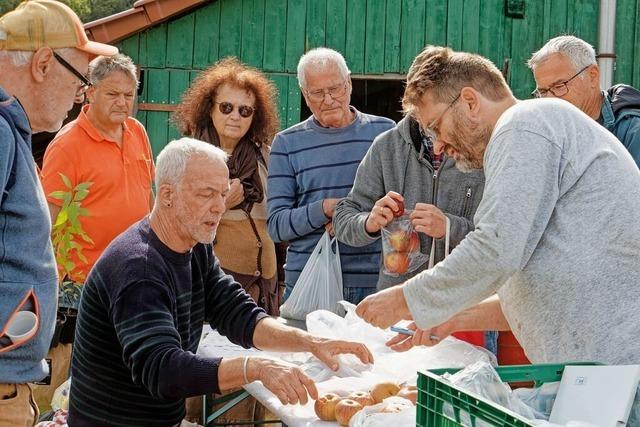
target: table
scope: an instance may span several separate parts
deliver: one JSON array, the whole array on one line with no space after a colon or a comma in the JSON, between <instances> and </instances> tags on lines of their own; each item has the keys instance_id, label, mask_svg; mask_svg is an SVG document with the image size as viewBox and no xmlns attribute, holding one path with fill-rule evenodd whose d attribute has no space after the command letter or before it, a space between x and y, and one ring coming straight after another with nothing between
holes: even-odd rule
<instances>
[{"instance_id":1,"label":"table","mask_svg":"<svg viewBox=\"0 0 640 427\"><path fill-rule=\"evenodd\" d=\"M236 357L262 355L261 351L254 349L246 349L232 343L225 337L213 330L208 324L204 324L202 335L197 352L199 355L213 357ZM250 396L249 392L243 389L225 395L210 402L206 394L203 400L203 422L205 427L219 425L213 422L213 421L227 412L245 399ZM279 317L275 319L283 324L305 330L306 328L304 321L286 319ZM208 408L209 404L225 404L210 414ZM276 423L280 420L260 420L252 423L256 424Z\"/></svg>"}]
</instances>

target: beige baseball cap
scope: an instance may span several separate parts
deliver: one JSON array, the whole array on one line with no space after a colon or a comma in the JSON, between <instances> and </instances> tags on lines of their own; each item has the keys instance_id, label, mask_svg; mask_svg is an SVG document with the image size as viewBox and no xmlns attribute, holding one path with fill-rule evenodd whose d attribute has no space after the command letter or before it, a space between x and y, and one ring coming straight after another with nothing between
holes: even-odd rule
<instances>
[{"instance_id":1,"label":"beige baseball cap","mask_svg":"<svg viewBox=\"0 0 640 427\"><path fill-rule=\"evenodd\" d=\"M66 48L76 48L93 56L103 55L110 56L117 54L118 50L115 46L90 41L87 37L82 23L73 10L63 3L52 0L27 0L18 5L17 8L0 17L0 50L35 51L43 47L49 47L53 49Z\"/></svg>"}]
</instances>

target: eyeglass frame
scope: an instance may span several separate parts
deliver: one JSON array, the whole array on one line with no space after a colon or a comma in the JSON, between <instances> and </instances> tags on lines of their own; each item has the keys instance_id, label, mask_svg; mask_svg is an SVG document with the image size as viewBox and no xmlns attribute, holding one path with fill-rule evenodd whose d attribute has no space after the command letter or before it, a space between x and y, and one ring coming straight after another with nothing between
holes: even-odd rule
<instances>
[{"instance_id":1,"label":"eyeglass frame","mask_svg":"<svg viewBox=\"0 0 640 427\"><path fill-rule=\"evenodd\" d=\"M302 89L305 93L311 100L316 101L323 101L327 94L334 100L339 98L345 95L347 90L347 85L348 81L346 80L341 84L335 85L331 87L327 88L320 89L313 91L309 91L306 89ZM341 88L342 94L331 94L332 90L336 90Z\"/></svg>"},{"instance_id":2,"label":"eyeglass frame","mask_svg":"<svg viewBox=\"0 0 640 427\"><path fill-rule=\"evenodd\" d=\"M233 103L226 101L214 101L214 104L218 104L218 111L222 114L226 116L231 114L237 108L239 115L243 118L249 118L254 115L256 111L256 107L242 104L241 105L237 105ZM233 108L226 114L222 109L222 104L228 104ZM250 114L246 116L241 113L241 108L247 108L250 112Z\"/></svg>"},{"instance_id":3,"label":"eyeglass frame","mask_svg":"<svg viewBox=\"0 0 640 427\"><path fill-rule=\"evenodd\" d=\"M541 90L537 88L533 91L532 91L531 95L536 98L542 98L547 96L549 92L556 97L562 97L566 95L569 91L568 84L570 82L594 64L589 64L583 68L571 77L565 81L559 82L552 87L550 87L547 89L542 89L545 93L545 95L542 95ZM559 87L563 87L566 91L560 95L554 92L554 88L558 88Z\"/></svg>"},{"instance_id":4,"label":"eyeglass frame","mask_svg":"<svg viewBox=\"0 0 640 427\"><path fill-rule=\"evenodd\" d=\"M82 84L79 89L79 93L80 92L87 89L93 85L87 78L68 62L57 53L54 51L52 51L55 59L65 68L69 71L80 80Z\"/></svg>"},{"instance_id":5,"label":"eyeglass frame","mask_svg":"<svg viewBox=\"0 0 640 427\"><path fill-rule=\"evenodd\" d=\"M461 97L461 93L458 94L448 105L442 113L427 126L422 128L423 129L423 133L433 141L437 139L438 135L434 128L435 124L443 119L445 115L451 108Z\"/></svg>"}]
</instances>

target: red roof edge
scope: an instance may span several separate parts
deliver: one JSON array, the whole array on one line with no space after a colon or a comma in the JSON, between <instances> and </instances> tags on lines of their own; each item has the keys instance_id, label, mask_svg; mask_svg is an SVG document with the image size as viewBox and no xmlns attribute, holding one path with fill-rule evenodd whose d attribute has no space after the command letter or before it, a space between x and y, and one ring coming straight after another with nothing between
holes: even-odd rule
<instances>
[{"instance_id":1,"label":"red roof edge","mask_svg":"<svg viewBox=\"0 0 640 427\"><path fill-rule=\"evenodd\" d=\"M121 40L167 20L174 16L185 12L191 9L202 5L212 0L139 0L134 3L134 7L119 13L87 23L84 26L86 32L89 39L99 42L113 44Z\"/></svg>"}]
</instances>

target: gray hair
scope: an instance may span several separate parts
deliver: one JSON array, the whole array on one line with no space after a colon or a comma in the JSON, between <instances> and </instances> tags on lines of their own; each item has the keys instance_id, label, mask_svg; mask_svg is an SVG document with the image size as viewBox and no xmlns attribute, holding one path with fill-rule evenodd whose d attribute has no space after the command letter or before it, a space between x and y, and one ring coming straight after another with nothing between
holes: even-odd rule
<instances>
[{"instance_id":1,"label":"gray hair","mask_svg":"<svg viewBox=\"0 0 640 427\"><path fill-rule=\"evenodd\" d=\"M173 140L162 149L157 158L155 179L157 188L164 184L178 184L182 179L185 173L187 163L190 158L198 156L220 161L226 163L228 156L222 149L213 145L193 138L184 137L177 140Z\"/></svg>"},{"instance_id":2,"label":"gray hair","mask_svg":"<svg viewBox=\"0 0 640 427\"><path fill-rule=\"evenodd\" d=\"M0 60L7 58L9 59L13 66L18 68L23 67L29 65L33 57L34 51L0 50ZM66 54L73 52L76 48L61 48L59 49L55 49L55 53L61 54L62 57L66 59Z\"/></svg>"},{"instance_id":3,"label":"gray hair","mask_svg":"<svg viewBox=\"0 0 640 427\"><path fill-rule=\"evenodd\" d=\"M332 49L322 47L310 50L300 58L297 68L297 76L300 88L306 88L305 71L311 65L314 69L325 70L334 64L339 69L341 76L345 79L347 79L351 73L343 56L338 52Z\"/></svg>"},{"instance_id":4,"label":"gray hair","mask_svg":"<svg viewBox=\"0 0 640 427\"><path fill-rule=\"evenodd\" d=\"M89 80L92 85L96 85L105 78L112 72L121 72L129 76L132 80L136 82L136 89L139 83L138 80L136 67L131 58L123 54L117 54L113 56L99 56L89 63Z\"/></svg>"},{"instance_id":5,"label":"gray hair","mask_svg":"<svg viewBox=\"0 0 640 427\"><path fill-rule=\"evenodd\" d=\"M580 70L588 66L597 64L595 52L594 48L588 43L581 39L574 36L566 35L562 35L554 38L550 40L528 60L527 64L530 69L534 70L551 55L558 53L566 57L571 63L576 71ZM585 77L582 74L581 78Z\"/></svg>"}]
</instances>

